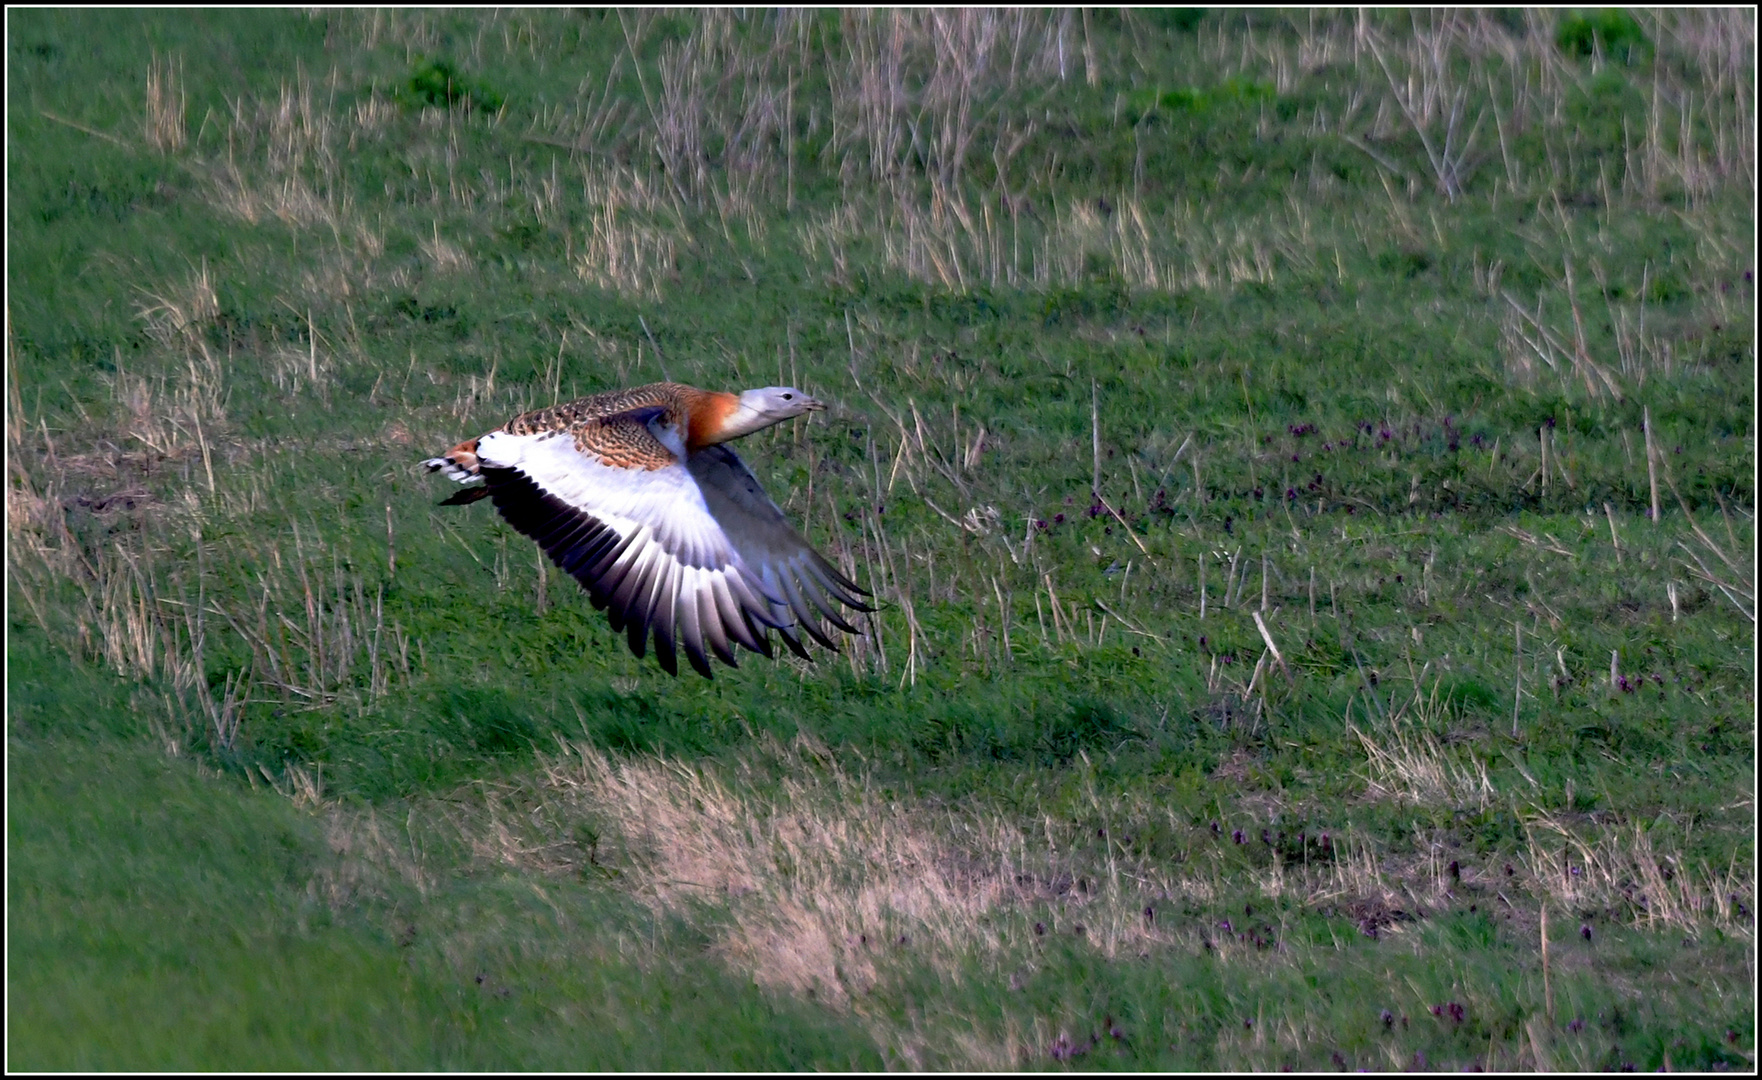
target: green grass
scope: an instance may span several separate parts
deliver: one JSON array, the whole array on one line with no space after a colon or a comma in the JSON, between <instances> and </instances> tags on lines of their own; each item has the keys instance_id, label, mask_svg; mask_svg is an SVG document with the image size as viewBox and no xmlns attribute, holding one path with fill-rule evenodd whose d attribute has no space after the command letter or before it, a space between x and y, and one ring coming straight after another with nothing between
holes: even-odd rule
<instances>
[{"instance_id":1,"label":"green grass","mask_svg":"<svg viewBox=\"0 0 1762 1080\"><path fill-rule=\"evenodd\" d=\"M979 65L980 16L955 17L939 39L914 15L892 39L862 16L48 12L9 13L9 997L12 1064L25 1068L1370 1067L1745 1067L1754 1061L1754 297L1753 140L1753 22L1744 14L1373 16L1368 49L1350 17L1025 13ZM783 508L881 600L852 654L668 679L485 506L452 511L416 461L552 399L662 378L712 387L796 383L835 407L740 446ZM893 41L904 95L888 110L864 80ZM560 764L579 749L614 763L576 779ZM749 828L719 833L706 790Z\"/></svg>"},{"instance_id":2,"label":"green grass","mask_svg":"<svg viewBox=\"0 0 1762 1080\"><path fill-rule=\"evenodd\" d=\"M283 1069L482 1069L515 1062L530 1068L658 1069L863 1067L880 1061L865 1034L806 1008L772 1000L716 969L689 962L691 942L667 938L682 954L660 957L630 935L649 930L644 916L600 892L563 887L552 897L523 881L495 876L436 889L344 876L321 823L265 788L223 784L138 742L115 738L69 741L64 737L15 737L9 746L12 1059L44 1070L183 1069L236 1065ZM15 715L38 730L61 733L128 708L117 687L71 677L28 629L9 650ZM42 689L45 677L58 680L53 700Z\"/></svg>"}]
</instances>

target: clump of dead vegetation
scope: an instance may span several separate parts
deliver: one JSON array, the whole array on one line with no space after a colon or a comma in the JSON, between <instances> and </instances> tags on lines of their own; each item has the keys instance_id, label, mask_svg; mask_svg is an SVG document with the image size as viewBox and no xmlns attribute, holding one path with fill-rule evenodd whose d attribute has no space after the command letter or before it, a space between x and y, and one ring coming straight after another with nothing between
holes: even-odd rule
<instances>
[{"instance_id":1,"label":"clump of dead vegetation","mask_svg":"<svg viewBox=\"0 0 1762 1080\"><path fill-rule=\"evenodd\" d=\"M1526 862L1538 894L1561 910L1587 915L1609 913L1642 927L1699 935L1711 928L1753 940L1755 923L1749 908L1754 896L1754 866L1741 866L1736 852L1723 868L1700 860L1698 864L1654 838L1662 830L1640 821L1593 831L1572 822L1565 816L1536 808L1525 821L1528 844Z\"/></svg>"},{"instance_id":2,"label":"clump of dead vegetation","mask_svg":"<svg viewBox=\"0 0 1762 1080\"><path fill-rule=\"evenodd\" d=\"M187 281L143 293L136 312L157 349L142 365L152 376L115 364L109 402L96 403L81 427L55 438L45 423L27 424L12 364L8 364L8 584L46 633L75 652L156 689L171 727L164 738L174 750L197 740L225 752L236 748L247 707L265 693L294 706L328 705L345 696L368 702L384 695L396 674L408 675L410 646L397 622L384 620L382 583L370 597L360 572L344 572L333 545L294 526L287 537L232 542L227 553L253 566L260 591L252 598L211 586L217 552L208 534L266 506L264 467L235 467L248 455L230 428L228 372L208 340L220 308L205 263ZM281 364L320 378L316 342L312 350Z\"/></svg>"},{"instance_id":3,"label":"clump of dead vegetation","mask_svg":"<svg viewBox=\"0 0 1762 1080\"><path fill-rule=\"evenodd\" d=\"M1448 725L1454 714L1449 702L1439 700L1440 681L1428 696L1416 693L1371 734L1352 724L1347 725L1366 753L1368 769L1365 778L1372 797L1391 798L1415 804L1482 811L1497 797L1484 763L1470 751L1445 749L1429 729Z\"/></svg>"},{"instance_id":4,"label":"clump of dead vegetation","mask_svg":"<svg viewBox=\"0 0 1762 1080\"><path fill-rule=\"evenodd\" d=\"M147 144L162 152L176 152L183 148L187 140L187 98L183 86L183 67L181 59L164 58L154 55L147 74L146 111L143 132Z\"/></svg>"},{"instance_id":5,"label":"clump of dead vegetation","mask_svg":"<svg viewBox=\"0 0 1762 1080\"><path fill-rule=\"evenodd\" d=\"M680 251L690 246L690 234L675 202L668 197L657 178L627 167L583 166L581 181L584 204L591 208L588 228L571 256L578 275L593 285L631 297L660 299L663 287L676 278Z\"/></svg>"},{"instance_id":6,"label":"clump of dead vegetation","mask_svg":"<svg viewBox=\"0 0 1762 1080\"><path fill-rule=\"evenodd\" d=\"M708 768L656 759L610 759L591 746L575 742L545 759L529 787L488 793L487 814L473 839L480 856L494 861L556 871L609 860L629 869L636 893L655 908L713 924L723 957L765 986L814 996L844 1008L873 989L886 967L902 954L953 965L976 949L996 943L983 918L1013 896L1009 868L971 852L959 854L949 837L836 765L825 748L803 738L788 746L769 744L771 762L786 769L779 788L766 796L724 779ZM984 854L1004 858L1004 837L967 834L965 840L985 839ZM577 836L583 822L605 838L584 852Z\"/></svg>"}]
</instances>

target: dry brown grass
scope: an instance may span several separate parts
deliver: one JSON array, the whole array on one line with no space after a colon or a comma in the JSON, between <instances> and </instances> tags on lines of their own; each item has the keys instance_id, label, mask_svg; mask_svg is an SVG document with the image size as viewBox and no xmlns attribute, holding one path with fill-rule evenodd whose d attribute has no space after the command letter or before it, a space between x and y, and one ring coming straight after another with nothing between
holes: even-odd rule
<instances>
[{"instance_id":1,"label":"dry brown grass","mask_svg":"<svg viewBox=\"0 0 1762 1080\"><path fill-rule=\"evenodd\" d=\"M162 153L172 153L182 150L187 140L186 110L187 100L182 81L183 65L181 58L161 58L155 54L149 66L146 83L146 112L143 131L147 144Z\"/></svg>"},{"instance_id":2,"label":"dry brown grass","mask_svg":"<svg viewBox=\"0 0 1762 1080\"><path fill-rule=\"evenodd\" d=\"M469 255L457 245L443 238L440 234L438 223L434 223L431 237L419 241L420 249L433 267L441 273L453 273L471 269L472 264Z\"/></svg>"},{"instance_id":3,"label":"dry brown grass","mask_svg":"<svg viewBox=\"0 0 1762 1080\"><path fill-rule=\"evenodd\" d=\"M1034 125L1010 95L1068 74L1076 57L1062 37L1070 28L1054 14L860 13L846 16L845 64L834 72L840 111L825 152L840 161L846 196L841 205L799 225L800 245L837 280L848 280L853 263L869 257L921 281L956 290L987 284L1067 286L1110 274L1133 288L1213 290L1273 281L1281 263L1316 271L1311 226L1299 211L1255 235L1219 232L1187 211L1148 218L1131 192L1111 192L1034 207L1035 176L1048 162L1015 162ZM1443 241L1407 210L1412 194L1423 181L1454 199L1480 168L1501 160L1505 187L1521 197L1559 181L1559 162L1526 174L1511 145L1528 128L1565 126L1559 104L1584 74L1558 54L1554 13L1532 13L1520 32L1488 12L1371 16L1311 15L1291 33L1250 35L1241 54L1217 55L1221 70L1257 80L1270 73L1282 91L1305 75L1343 64L1359 70L1361 83L1387 90L1354 93L1342 115L1315 115L1318 127L1337 130L1371 156L1391 179L1389 221L1357 226L1366 239L1389 229L1419 248ZM1690 12L1648 16L1648 33L1702 59L1704 79L1692 86L1671 68L1646 92L1653 120L1620 175L1609 178L1655 199L1674 184L1699 200L1729 176L1753 176L1753 104L1735 74L1753 69L1751 14ZM1592 355L1583 328L1597 313L1581 311L1577 278L1604 278L1600 266L1562 267L1568 302L1546 313L1546 297L1513 303L1506 314L1505 355L1514 380L1533 386L1543 368L1599 398L1675 368L1669 345L1646 333L1644 305L1604 303L1618 335L1614 357ZM1406 131L1420 137L1423 160L1394 162L1387 146ZM1694 144L1696 99L1718 146ZM993 181L989 190L972 183L974 164L989 156ZM1480 286L1491 295L1499 294L1498 268L1490 266ZM675 100L682 115L702 111L688 94ZM1748 266L1754 259L1735 252L1720 264Z\"/></svg>"},{"instance_id":4,"label":"dry brown grass","mask_svg":"<svg viewBox=\"0 0 1762 1080\"><path fill-rule=\"evenodd\" d=\"M291 225L343 227L347 203L336 147L340 135L334 118L315 100L311 81L302 75L294 84L284 84L274 100L238 96L226 129L227 148L224 162L215 164L209 175L211 201L219 209L254 225L270 216Z\"/></svg>"},{"instance_id":5,"label":"dry brown grass","mask_svg":"<svg viewBox=\"0 0 1762 1080\"><path fill-rule=\"evenodd\" d=\"M371 806L363 809L323 803L321 785L316 774L293 767L282 779L263 773L274 788L299 807L321 815L331 860L319 868L307 885L308 892L335 910L367 899L392 900L399 889L409 887L425 897L435 884L423 851L413 842L405 827L385 821Z\"/></svg>"},{"instance_id":6,"label":"dry brown grass","mask_svg":"<svg viewBox=\"0 0 1762 1080\"><path fill-rule=\"evenodd\" d=\"M95 497L76 491L88 480L107 474L119 480L125 451L105 439L101 447L58 445L45 425L28 426L18 388L9 325L8 366L7 562L10 594L22 598L43 629L75 651L104 663L120 674L140 678L163 676L182 693L198 682L189 655L172 644L177 632L169 610L161 605L155 567L147 553L126 543L83 544L69 527L70 507L102 514L146 508L188 527L191 503L160 505L150 492L132 487ZM186 352L188 380L148 380L119 369L112 384L123 429L119 437L142 444L141 461L186 456L200 446L213 486L203 419L211 429L224 419L223 396L213 358L200 349ZM201 324L213 315L213 296L204 267L189 286L140 309L152 335L168 348L199 342ZM56 601L71 585L75 598L72 605Z\"/></svg>"},{"instance_id":7,"label":"dry brown grass","mask_svg":"<svg viewBox=\"0 0 1762 1080\"><path fill-rule=\"evenodd\" d=\"M1286 18L1285 32L1250 35L1238 53L1224 48L1227 36L1219 26L1217 62L1222 72L1272 79L1283 94L1301 77L1337 67L1354 72L1355 89L1341 115L1317 114L1318 126L1334 129L1410 190L1428 182L1453 201L1480 168L1499 167L1503 189L1522 197L1558 180L1559 160L1526 164L1515 148L1517 137L1535 127L1564 129L1570 122L1562 105L1610 60L1598 56L1587 69L1563 56L1555 43L1562 12L1527 10L1517 28L1495 11L1311 12ZM1728 181L1755 184L1754 11L1734 8L1634 11L1649 40L1687 62L1657 64L1651 82L1637 86L1647 102L1649 121L1633 134L1619 171L1607 180L1654 202L1679 190L1694 209ZM1388 142L1405 130L1419 137L1423 154L1415 161L1395 161Z\"/></svg>"},{"instance_id":8,"label":"dry brown grass","mask_svg":"<svg viewBox=\"0 0 1762 1080\"><path fill-rule=\"evenodd\" d=\"M1185 922L1145 919L1145 905L1212 904L1233 892L1197 864L1178 868L1131 857L1125 847L1066 849L1048 818L1044 838L996 816L903 802L840 768L823 745L802 737L786 746L767 739L731 770L648 757L613 758L579 742L540 757L538 771L415 806L402 836L372 814L324 802L316 773L268 777L287 798L325 813L337 864L314 879L315 893L331 903L433 885L427 862L438 845L497 866L560 876L605 874L658 914L685 921L710 938L719 960L765 987L828 1004L865 1022L890 1060L909 1067L1011 1068L1043 1055L1061 1034L1051 1020L1023 1029L970 1016L897 1016L870 1003L893 1001L907 973L928 968L945 981L967 979L976 967L1003 979L1031 973L1035 919L1048 934L1077 936L1108 957L1203 946L1221 964L1279 965L1288 953ZM1443 846L1416 835L1416 855L1396 857L1355 835L1335 835L1333 857L1310 866L1272 865L1250 877L1263 895L1339 912L1368 935L1401 937L1464 889L1494 893L1534 916L1521 897L1545 898L1558 910L1626 909L1635 923L1697 933L1712 924L1729 933L1751 933L1730 897L1748 902L1754 883L1742 868L1691 868L1641 828L1588 838L1556 816L1530 814L1530 855L1518 877L1457 876ZM1472 806L1491 792L1479 763L1451 768L1436 742L1410 736L1377 746L1391 797L1447 796ZM1268 1024L1231 1035L1218 1050L1230 1061L1265 1064L1317 1034ZM1111 823L1165 813L1137 796L1104 796L1087 789L1093 818Z\"/></svg>"},{"instance_id":9,"label":"dry brown grass","mask_svg":"<svg viewBox=\"0 0 1762 1080\"><path fill-rule=\"evenodd\" d=\"M1651 115L1647 128L1628 155L1627 172L1630 181L1650 199L1673 187L1684 192L1692 208L1713 196L1724 184L1736 182L1753 191L1756 183L1755 162L1756 114L1755 86L1756 10L1735 7L1635 12L1652 40L1675 47L1691 58L1697 82L1678 81L1681 76L1663 65L1647 95ZM1711 143L1697 142L1693 119L1697 111L1705 121Z\"/></svg>"},{"instance_id":10,"label":"dry brown grass","mask_svg":"<svg viewBox=\"0 0 1762 1080\"><path fill-rule=\"evenodd\" d=\"M207 638L199 572L194 604L186 588L187 580L156 565L152 549L125 544L81 545L67 525L66 508L51 487L47 495L38 495L23 476L16 474L9 488L9 505L27 510L8 539L9 581L45 631L75 652L105 664L121 676L139 681L158 680L169 689L165 705L191 725L206 729L213 744L229 748L236 739L252 678L249 668L227 675L217 697L209 683L204 657ZM187 522L194 514L193 504L169 508L169 513ZM72 593L72 603L55 603L52 598Z\"/></svg>"},{"instance_id":11,"label":"dry brown grass","mask_svg":"<svg viewBox=\"0 0 1762 1080\"><path fill-rule=\"evenodd\" d=\"M568 823L596 821L620 841L639 896L658 909L715 924L720 954L764 986L815 997L843 1008L872 989L895 957L903 953L948 966L992 941L982 919L1015 891L1009 876L952 847L948 838L834 765L824 748L804 739L772 751L789 773L777 794L767 797L740 791L707 769L652 759L613 760L579 742L544 760L532 794L538 797L517 825L515 802L492 795L487 824L475 842L482 857L552 870L581 857ZM546 826L535 836L526 826L536 815ZM985 848L995 856L1002 838L990 836Z\"/></svg>"},{"instance_id":12,"label":"dry brown grass","mask_svg":"<svg viewBox=\"0 0 1762 1080\"><path fill-rule=\"evenodd\" d=\"M309 387L323 393L328 387L335 365L334 351L320 348L320 338L309 324L306 348L283 346L276 347L267 357L269 375L275 386L285 394L294 395Z\"/></svg>"},{"instance_id":13,"label":"dry brown grass","mask_svg":"<svg viewBox=\"0 0 1762 1080\"><path fill-rule=\"evenodd\" d=\"M592 211L588 232L574 243L571 260L579 275L591 284L632 297L659 299L663 286L676 278L679 249L690 245L689 233L656 178L633 169L617 166L606 168L583 166L583 198Z\"/></svg>"},{"instance_id":14,"label":"dry brown grass","mask_svg":"<svg viewBox=\"0 0 1762 1080\"><path fill-rule=\"evenodd\" d=\"M219 314L219 305L206 260L183 284L167 286L156 292L142 290L147 300L137 304L136 315L144 322L149 335L163 347L170 349L192 348L200 342L203 332Z\"/></svg>"},{"instance_id":15,"label":"dry brown grass","mask_svg":"<svg viewBox=\"0 0 1762 1080\"><path fill-rule=\"evenodd\" d=\"M1686 539L1678 541L1678 546L1690 559L1681 563L1690 575L1714 587L1742 614L1754 624L1756 616L1755 592L1754 531L1753 513L1747 513L1739 506L1739 527L1734 531L1730 513L1721 501L1721 514L1724 519L1725 544L1718 543L1696 520L1672 482L1671 488L1693 533L1693 545ZM1745 559L1745 551L1752 553L1752 558Z\"/></svg>"},{"instance_id":16,"label":"dry brown grass","mask_svg":"<svg viewBox=\"0 0 1762 1080\"><path fill-rule=\"evenodd\" d=\"M953 1017L920 1017L903 1024L869 1001L887 1001L907 972L928 968L945 980L963 979L974 964L991 971L1018 970L1038 919L1047 933L1079 937L1106 956L1139 955L1177 940L1144 916L1145 905L1177 897L1212 899L1217 884L1209 878L1182 879L1120 851L1101 858L1061 848L1048 819L1044 839L994 815L966 813L888 798L870 780L844 772L824 747L805 736L786 746L767 739L732 772L647 757L614 758L576 742L541 757L538 771L419 813L431 822L442 820L484 862L562 876L609 871L655 912L684 920L709 934L722 961L761 985L849 1011L873 1026L878 1041L902 1063L922 1068L953 1059L978 1067L1006 1068L1045 1048L1038 1036ZM1097 797L1098 814L1126 810Z\"/></svg>"},{"instance_id":17,"label":"dry brown grass","mask_svg":"<svg viewBox=\"0 0 1762 1080\"><path fill-rule=\"evenodd\" d=\"M1395 720L1372 735L1349 723L1368 756L1366 779L1371 794L1376 797L1390 798L1419 805L1484 810L1496 796L1484 764L1470 752L1448 752L1432 734Z\"/></svg>"},{"instance_id":18,"label":"dry brown grass","mask_svg":"<svg viewBox=\"0 0 1762 1080\"><path fill-rule=\"evenodd\" d=\"M253 226L271 221L317 232L324 238L312 247L318 256L303 266L287 306L298 313L347 302L380 281L380 264L385 250L384 226L373 227L356 213L342 163L359 139L381 139L397 109L376 92L349 110L332 111L334 106L303 72L271 97L237 96L228 116L216 124L225 150L199 159L193 166L202 183L208 203L221 213ZM450 160L433 160L434 154L412 153L413 182L429 186L432 204L441 205L445 189L454 205L475 206L478 189L453 174ZM278 385L291 392L310 382L323 391L328 375L308 356L305 362L279 354L269 357ZM470 260L458 246L442 238L437 224L431 238L419 242L429 266L444 274L470 268ZM399 263L384 276L392 285L408 285L409 268Z\"/></svg>"},{"instance_id":19,"label":"dry brown grass","mask_svg":"<svg viewBox=\"0 0 1762 1080\"><path fill-rule=\"evenodd\" d=\"M1048 820L1046 843L997 817L900 802L840 768L825 747L804 736L785 746L768 739L733 772L648 757L612 758L581 742L541 757L539 772L418 812L430 827L442 820L481 861L561 876L610 871L656 913L684 920L709 935L720 960L764 987L825 1003L863 1019L890 1060L916 1069L954 1062L977 1068L1010 1068L1043 1052L1051 1036L957 1016L896 1017L883 1005L908 972L928 968L944 980L964 979L973 964L998 972L1023 970L1019 945L1035 939L1034 921L1044 919L1043 932L1080 937L1106 956L1139 955L1176 941L1143 916L1145 905L1174 895L1211 896L1215 881L1179 881L1125 859L1093 861L1058 850ZM411 860L390 848L376 858ZM408 873L389 864L380 874Z\"/></svg>"},{"instance_id":20,"label":"dry brown grass","mask_svg":"<svg viewBox=\"0 0 1762 1080\"><path fill-rule=\"evenodd\" d=\"M992 193L978 193L969 200L969 217L962 218L951 199L933 194L926 204L911 198L889 199L854 195L838 208L810 218L799 227L799 241L807 258L826 266L835 280L848 280L851 267L868 257L868 250L889 268L942 288L963 289L978 285L1054 288L1078 286L1107 277L1133 289L1227 291L1246 283L1274 284L1282 262L1313 271L1304 221L1269 219L1258 229L1215 225L1207 213L1182 204L1158 215L1147 212L1135 195L1114 191L1102 197L1064 200L1050 206L1045 220L1026 217Z\"/></svg>"},{"instance_id":21,"label":"dry brown grass","mask_svg":"<svg viewBox=\"0 0 1762 1080\"><path fill-rule=\"evenodd\" d=\"M869 782L838 769L824 747L804 737L787 747L769 741L730 778L708 768L649 758L611 758L575 742L544 758L535 776L488 789L480 812L455 817L473 851L488 862L571 875L595 865L617 867L645 903L711 929L723 958L764 985L860 1009L865 994L912 963L927 963L952 979L970 962L997 963L1039 918L1055 933L1078 933L1104 956L1135 955L1178 939L1143 916L1145 907L1179 899L1208 905L1223 895L1212 871L1148 860L1113 842L1102 852L1060 843L1050 818L1028 830L994 815L965 814L886 798ZM1367 845L1342 836L1337 857L1294 868L1276 861L1254 879L1263 895L1314 903L1356 898L1412 910L1444 893L1445 862L1436 858L1394 871ZM1161 817L1167 812L1136 797L1104 797L1089 791L1094 818L1111 823ZM1232 942L1213 942L1214 949L1245 951Z\"/></svg>"},{"instance_id":22,"label":"dry brown grass","mask_svg":"<svg viewBox=\"0 0 1762 1080\"><path fill-rule=\"evenodd\" d=\"M962 290L983 281L1016 283L1021 259L1020 193L1027 177L1013 178L1012 162L1034 129L1022 99L1030 87L1059 75L1057 55L1070 33L1068 13L974 11L848 11L843 20L844 62L830 67L837 113L823 157L836 158L851 215L826 217L807 225L803 241L812 250L826 249L841 274L848 237L868 233L879 244L884 263L919 279ZM982 162L994 175L990 191L975 186L973 173Z\"/></svg>"},{"instance_id":23,"label":"dry brown grass","mask_svg":"<svg viewBox=\"0 0 1762 1080\"><path fill-rule=\"evenodd\" d=\"M1627 915L1633 925L1652 928L1664 927L1696 935L1709 925L1753 941L1754 921L1746 913L1755 895L1754 867L1741 865L1736 852L1727 866L1695 865L1678 852L1660 848L1653 842L1653 830L1642 822L1589 835L1560 816L1538 808L1525 821L1528 840L1527 866L1537 892L1569 910L1584 912L1612 911Z\"/></svg>"},{"instance_id":24,"label":"dry brown grass","mask_svg":"<svg viewBox=\"0 0 1762 1080\"><path fill-rule=\"evenodd\" d=\"M409 674L408 644L396 622L386 626L380 595L367 596L359 574L346 574L322 540L307 542L296 527L293 552L284 554L280 542L241 541L263 592L236 610L209 592L208 541L203 535L213 522L262 508L261 476L223 470L216 477L213 431L224 424L217 366L203 347L189 354L189 379L148 381L119 370L116 379L124 436L145 448L127 453L105 439L86 452L61 454L45 430L32 440L24 427L9 430L8 545L9 585L52 639L134 681L156 681L166 689L169 712L223 748L234 745L253 691L268 689L290 703L329 704L346 694L369 700L385 694L397 673ZM250 659L211 685L208 671L209 642L230 629L249 648ZM187 478L178 498L161 498L139 482L158 470L176 469L181 460ZM70 527L71 513L109 523L126 514L134 527L121 530ZM187 742L188 730L167 735L170 744Z\"/></svg>"},{"instance_id":25,"label":"dry brown grass","mask_svg":"<svg viewBox=\"0 0 1762 1080\"><path fill-rule=\"evenodd\" d=\"M731 216L743 221L750 234L763 229L761 206L785 194L788 153L779 153L788 137L785 127L794 87L792 69L806 25L806 14L782 11L746 14L726 9L706 11L689 37L662 50L657 87L642 86L651 117L653 146L679 196L696 210L714 208L725 225Z\"/></svg>"}]
</instances>

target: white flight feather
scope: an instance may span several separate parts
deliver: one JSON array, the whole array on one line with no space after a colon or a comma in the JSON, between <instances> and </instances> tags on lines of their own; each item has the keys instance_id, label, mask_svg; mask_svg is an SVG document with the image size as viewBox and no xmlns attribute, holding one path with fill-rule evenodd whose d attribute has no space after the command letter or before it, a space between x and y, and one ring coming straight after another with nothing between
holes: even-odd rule
<instances>
[{"instance_id":1,"label":"white flight feather","mask_svg":"<svg viewBox=\"0 0 1762 1080\"><path fill-rule=\"evenodd\" d=\"M772 604L788 609L771 565L764 565L762 574L755 573L709 510L697 481L684 465L676 463L652 470L610 467L576 449L573 439L492 432L478 441L477 456L486 466L518 468L549 494L588 513L625 538L645 529L650 535L637 538L618 561L633 573L654 573L646 564L661 556L707 576L690 575L690 594L720 583L737 605L743 593L751 607ZM722 590L714 592L720 609Z\"/></svg>"}]
</instances>

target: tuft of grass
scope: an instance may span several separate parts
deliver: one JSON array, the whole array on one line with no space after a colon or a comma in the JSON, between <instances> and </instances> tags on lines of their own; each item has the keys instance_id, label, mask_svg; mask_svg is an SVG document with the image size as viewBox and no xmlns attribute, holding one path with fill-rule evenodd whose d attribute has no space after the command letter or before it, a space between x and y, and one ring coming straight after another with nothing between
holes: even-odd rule
<instances>
[{"instance_id":1,"label":"tuft of grass","mask_svg":"<svg viewBox=\"0 0 1762 1080\"><path fill-rule=\"evenodd\" d=\"M502 108L503 97L481 79L469 76L456 69L451 60L442 59L418 59L405 87L412 102L420 106L448 109L458 107L492 113Z\"/></svg>"},{"instance_id":2,"label":"tuft of grass","mask_svg":"<svg viewBox=\"0 0 1762 1080\"><path fill-rule=\"evenodd\" d=\"M1650 54L1651 45L1637 19L1630 13L1616 8L1582 14L1570 14L1560 21L1555 41L1563 53L1577 57L1601 56L1627 64Z\"/></svg>"}]
</instances>

